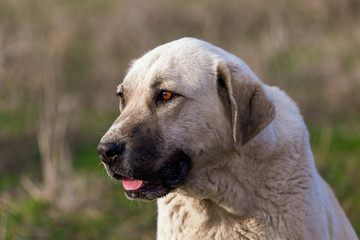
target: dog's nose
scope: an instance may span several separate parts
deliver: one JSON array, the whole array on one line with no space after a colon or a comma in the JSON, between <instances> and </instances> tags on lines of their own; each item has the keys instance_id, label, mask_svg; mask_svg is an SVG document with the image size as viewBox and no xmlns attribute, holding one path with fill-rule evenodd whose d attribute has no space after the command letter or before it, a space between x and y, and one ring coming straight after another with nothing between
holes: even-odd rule
<instances>
[{"instance_id":1,"label":"dog's nose","mask_svg":"<svg viewBox=\"0 0 360 240\"><path fill-rule=\"evenodd\" d=\"M116 143L112 142L107 142L109 143L99 143L97 150L99 152L101 160L105 163L110 163L114 161L117 157L121 155L125 148L125 144L120 145Z\"/></svg>"}]
</instances>

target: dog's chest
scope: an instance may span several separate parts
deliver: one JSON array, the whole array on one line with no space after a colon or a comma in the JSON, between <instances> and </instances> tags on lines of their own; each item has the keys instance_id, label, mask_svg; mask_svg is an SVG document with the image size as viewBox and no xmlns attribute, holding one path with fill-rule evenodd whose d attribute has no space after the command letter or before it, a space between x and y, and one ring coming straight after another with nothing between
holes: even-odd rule
<instances>
[{"instance_id":1,"label":"dog's chest","mask_svg":"<svg viewBox=\"0 0 360 240\"><path fill-rule=\"evenodd\" d=\"M158 215L157 238L158 240L165 239L227 239L261 239L259 228L255 231L244 225L238 219L218 211L218 209L208 208L207 203L200 203L200 201L192 199L188 199L182 196L169 194L166 198L158 200Z\"/></svg>"}]
</instances>

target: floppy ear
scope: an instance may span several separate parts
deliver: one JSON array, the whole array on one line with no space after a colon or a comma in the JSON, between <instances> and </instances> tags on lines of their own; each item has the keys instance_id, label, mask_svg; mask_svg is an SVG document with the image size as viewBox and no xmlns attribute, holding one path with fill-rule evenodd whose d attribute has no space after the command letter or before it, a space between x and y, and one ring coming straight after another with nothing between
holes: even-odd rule
<instances>
[{"instance_id":1,"label":"floppy ear","mask_svg":"<svg viewBox=\"0 0 360 240\"><path fill-rule=\"evenodd\" d=\"M258 134L260 132L272 121L275 116L275 107L267 97L260 83L255 80L241 69L240 67L234 64L226 64L220 61L217 70L218 85L225 85L227 91L231 109L234 142L236 147L243 145Z\"/></svg>"}]
</instances>

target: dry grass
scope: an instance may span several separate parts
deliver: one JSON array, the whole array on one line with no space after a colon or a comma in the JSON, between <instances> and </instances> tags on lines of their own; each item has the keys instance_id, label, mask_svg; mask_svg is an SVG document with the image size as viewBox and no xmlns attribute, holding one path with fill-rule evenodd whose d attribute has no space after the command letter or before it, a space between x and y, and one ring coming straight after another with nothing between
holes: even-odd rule
<instances>
[{"instance_id":1,"label":"dry grass","mask_svg":"<svg viewBox=\"0 0 360 240\"><path fill-rule=\"evenodd\" d=\"M19 107L28 97L36 101L43 101L37 96L44 91L49 62L53 63L54 78L58 82L60 94L77 94L80 105L89 105L102 109L110 107L108 94L121 79L130 59L138 56L159 44L185 36L194 36L216 44L243 58L265 82L278 85L288 91L299 101L305 115L312 120L323 119L333 114L346 113L352 115L360 110L360 100L353 95L360 90L360 52L359 5L356 0L332 1L320 0L298 3L279 0L270 2L266 1L212 1L208 2L176 1L130 1L102 2L94 0L85 2L57 1L29 1L13 0L3 2L0 29L0 83L7 94L0 105L5 109Z\"/></svg>"}]
</instances>

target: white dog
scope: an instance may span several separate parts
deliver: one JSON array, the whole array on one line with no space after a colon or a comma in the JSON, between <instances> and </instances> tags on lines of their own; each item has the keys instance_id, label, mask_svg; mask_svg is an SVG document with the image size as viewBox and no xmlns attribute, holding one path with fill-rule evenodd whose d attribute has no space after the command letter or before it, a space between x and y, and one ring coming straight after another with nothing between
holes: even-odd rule
<instances>
[{"instance_id":1,"label":"white dog","mask_svg":"<svg viewBox=\"0 0 360 240\"><path fill-rule=\"evenodd\" d=\"M110 176L122 181L128 198L147 200L158 199L158 239L336 239L340 240L358 239L332 191L320 176L315 167L307 129L295 103L283 92L277 88L268 86L261 82L243 61L221 49L197 39L185 38L155 48L133 63L122 84L118 87L117 92L120 97L120 115L101 140L97 150Z\"/></svg>"}]
</instances>

